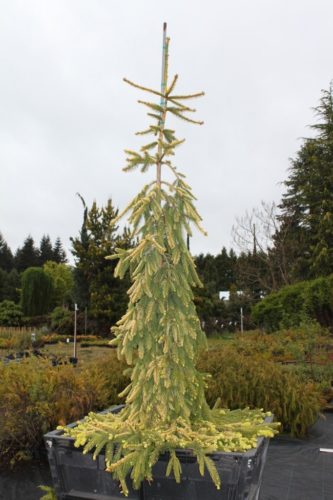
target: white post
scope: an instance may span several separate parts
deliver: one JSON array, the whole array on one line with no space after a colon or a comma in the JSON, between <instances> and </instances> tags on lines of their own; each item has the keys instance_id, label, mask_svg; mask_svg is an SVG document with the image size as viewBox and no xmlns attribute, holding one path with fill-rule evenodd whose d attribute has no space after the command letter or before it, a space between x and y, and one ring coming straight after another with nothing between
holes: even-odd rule
<instances>
[{"instance_id":1,"label":"white post","mask_svg":"<svg viewBox=\"0 0 333 500\"><path fill-rule=\"evenodd\" d=\"M74 346L73 357L76 358L77 358L77 314L78 308L76 303L75 302L74 315Z\"/></svg>"},{"instance_id":2,"label":"white post","mask_svg":"<svg viewBox=\"0 0 333 500\"><path fill-rule=\"evenodd\" d=\"M243 329L243 309L241 306L240 311L240 316L241 328L241 332L242 334L244 330Z\"/></svg>"}]
</instances>

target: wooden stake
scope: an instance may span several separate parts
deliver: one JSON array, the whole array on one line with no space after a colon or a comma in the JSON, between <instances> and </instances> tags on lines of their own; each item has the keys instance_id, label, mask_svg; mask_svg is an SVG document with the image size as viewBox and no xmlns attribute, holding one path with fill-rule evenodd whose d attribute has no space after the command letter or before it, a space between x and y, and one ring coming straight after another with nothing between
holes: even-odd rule
<instances>
[{"instance_id":1,"label":"wooden stake","mask_svg":"<svg viewBox=\"0 0 333 500\"><path fill-rule=\"evenodd\" d=\"M167 37L167 23L163 23L163 37L162 60L161 88L161 94L165 95L167 82L168 66L168 48L169 40ZM166 101L165 97L161 97L161 101L160 104L163 108L159 125L160 125L159 140L158 153L158 157L162 156L161 155L162 151L161 143L163 139L163 131L165 119L166 111ZM160 188L161 184L161 160L157 164L157 184Z\"/></svg>"}]
</instances>

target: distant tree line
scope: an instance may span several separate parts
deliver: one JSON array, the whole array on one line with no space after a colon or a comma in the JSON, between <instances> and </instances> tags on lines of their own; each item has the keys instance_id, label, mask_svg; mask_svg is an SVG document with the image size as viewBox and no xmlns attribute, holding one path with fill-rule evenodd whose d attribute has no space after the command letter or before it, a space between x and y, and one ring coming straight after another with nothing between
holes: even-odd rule
<instances>
[{"instance_id":1,"label":"distant tree line","mask_svg":"<svg viewBox=\"0 0 333 500\"><path fill-rule=\"evenodd\" d=\"M21 276L24 271L31 267L42 267L48 261L52 261L59 264L67 262L66 255L61 241L59 236L53 245L48 235L44 235L40 242L39 247L35 245L34 239L29 235L24 241L22 247L21 245L14 254L0 232L0 301L7 300L18 302L20 298L21 280Z\"/></svg>"},{"instance_id":2,"label":"distant tree line","mask_svg":"<svg viewBox=\"0 0 333 500\"><path fill-rule=\"evenodd\" d=\"M284 184L285 192L279 205L264 203L237 220L233 228L234 248L229 250L224 247L218 255L202 254L195 256L195 263L204 287L194 290L196 307L206 332L240 329L240 308L243 310L245 329L254 326L251 316L251 309L261 298L290 285L327 276L333 273L333 88L323 92L318 107L314 108L318 120L311 128L316 132L314 137L304 139L297 153L290 163L289 175ZM79 194L83 207L82 225L77 235L70 238L75 265L69 267L60 237L53 243L48 235L44 235L38 247L30 235L14 254L1 234L0 239L0 325L3 311L11 311L4 321L13 321L15 307L21 309L17 317L35 318L39 315L51 314L51 327L60 331L71 329L73 321L72 309L75 302L79 307L79 326L81 330L108 333L110 326L118 320L126 309L129 278L120 280L112 275L117 262L105 259L119 247L128 248L132 243L128 228L121 230L112 223L118 213L111 200L99 208L94 201L91 207L87 206L84 199ZM222 291L230 291L229 300L221 300L218 294ZM12 304L4 306L4 300Z\"/></svg>"},{"instance_id":3,"label":"distant tree line","mask_svg":"<svg viewBox=\"0 0 333 500\"><path fill-rule=\"evenodd\" d=\"M269 324L268 317L281 317L281 310L277 311L277 297L289 297L294 290L312 290L321 280L333 274L333 88L332 83L328 90L323 90L318 106L313 109L317 120L310 128L315 132L313 137L303 139L302 143L294 158L290 162L289 175L284 184L285 191L279 205L264 203L258 208L238 220L234 228L235 240L240 248L252 257L252 266L247 261L241 271L246 282L258 287L260 293L269 297L272 292L272 300L265 300L261 307L256 307L254 317L263 324ZM325 303L332 304L332 288L323 286L317 299L318 304ZM324 324L332 324L333 316L330 312L326 314L316 312L315 318ZM285 306L293 318L298 317L299 307L295 305L295 312L290 311L290 304L286 299ZM289 287L299 283L303 284L297 287ZM279 290L284 291L276 295ZM329 312L332 308L327 306Z\"/></svg>"}]
</instances>

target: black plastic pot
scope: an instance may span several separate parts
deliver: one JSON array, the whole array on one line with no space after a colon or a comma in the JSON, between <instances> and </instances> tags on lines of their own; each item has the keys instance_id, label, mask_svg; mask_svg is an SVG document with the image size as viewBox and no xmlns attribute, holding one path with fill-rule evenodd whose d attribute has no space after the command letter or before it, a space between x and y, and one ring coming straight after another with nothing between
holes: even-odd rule
<instances>
[{"instance_id":1,"label":"black plastic pot","mask_svg":"<svg viewBox=\"0 0 333 500\"><path fill-rule=\"evenodd\" d=\"M105 471L105 457L102 451L95 461L92 457L93 453L83 455L82 449L74 447L74 439L68 436L64 436L62 431L55 430L47 433L44 437L53 484L58 500L89 500L109 500L124 499L125 497L121 494L118 481L113 480L112 475ZM127 498L131 500L136 499L142 499L141 492L135 491L130 488L130 492ZM106 411L118 412L124 407L120 405ZM69 425L74 428L76 423Z\"/></svg>"},{"instance_id":2,"label":"black plastic pot","mask_svg":"<svg viewBox=\"0 0 333 500\"><path fill-rule=\"evenodd\" d=\"M218 452L210 456L214 461L220 476L222 485L220 490L216 489L207 471L203 478L200 474L196 460L190 452L180 450L177 454L182 466L182 474L181 483L177 484L173 477L166 477L165 473L168 459L168 454L162 455L153 469L154 480L151 484L144 482L140 490L136 491L130 488L128 499L151 500L255 500L259 499L259 493L269 440L265 438L259 438L257 448L244 453L230 453ZM111 473L105 472L105 458L102 452L95 461L90 453L83 455L81 449L75 447L73 438L63 436L62 431L52 431L44 436L54 486L58 500L114 500L124 498L120 491L118 482L112 479ZM123 407L119 406L111 410L117 412Z\"/></svg>"},{"instance_id":3,"label":"black plastic pot","mask_svg":"<svg viewBox=\"0 0 333 500\"><path fill-rule=\"evenodd\" d=\"M176 454L181 462L182 470L181 484L177 484L173 477L166 477L165 473L168 459L167 455L161 457L153 469L154 481L150 484L145 482L142 487L144 500L151 500L258 500L263 470L266 458L269 441L267 438L259 438L257 448L244 453L231 453L217 452L210 455L215 464L221 479L221 489L217 490L210 476L206 470L204 477L200 475L196 459L190 452L180 451Z\"/></svg>"}]
</instances>

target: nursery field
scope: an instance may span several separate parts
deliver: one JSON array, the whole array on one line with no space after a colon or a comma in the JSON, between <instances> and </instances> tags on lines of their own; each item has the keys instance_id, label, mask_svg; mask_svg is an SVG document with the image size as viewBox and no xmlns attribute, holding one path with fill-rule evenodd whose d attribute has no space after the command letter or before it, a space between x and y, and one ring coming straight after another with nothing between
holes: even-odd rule
<instances>
[{"instance_id":1,"label":"nursery field","mask_svg":"<svg viewBox=\"0 0 333 500\"><path fill-rule=\"evenodd\" d=\"M19 470L26 461L35 460L43 454L42 435L59 425L75 421L91 411L97 411L122 402L117 395L127 386L129 379L122 373L127 366L118 360L115 349L108 347L108 340L91 336L80 337L78 345L78 364L75 368L68 362L73 353L73 343L64 342L64 336L37 333L35 346L31 346L31 332L22 332L15 338L16 332L0 332L0 354L2 358L18 350L31 353L36 347L35 355L0 362L0 466L7 471L13 466ZM272 411L276 419L281 422L281 432L289 439L306 439L311 428L332 399L333 361L333 339L330 332L314 324L267 334L257 331L208 338L208 351L202 351L197 362L199 370L208 374L206 396L208 403L213 406L219 397L223 407L236 408L257 407ZM276 453L284 445L284 441L274 449ZM270 478L266 488L273 486ZM7 479L14 477L8 474Z\"/></svg>"}]
</instances>

